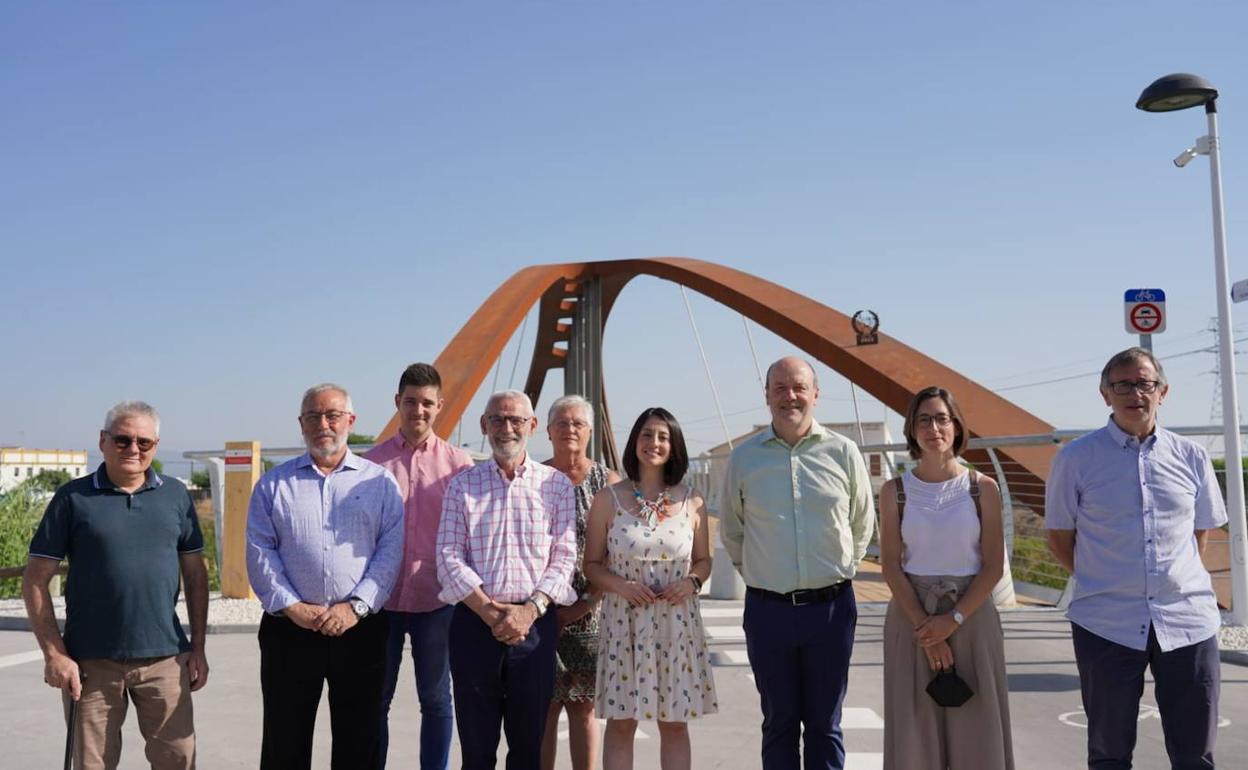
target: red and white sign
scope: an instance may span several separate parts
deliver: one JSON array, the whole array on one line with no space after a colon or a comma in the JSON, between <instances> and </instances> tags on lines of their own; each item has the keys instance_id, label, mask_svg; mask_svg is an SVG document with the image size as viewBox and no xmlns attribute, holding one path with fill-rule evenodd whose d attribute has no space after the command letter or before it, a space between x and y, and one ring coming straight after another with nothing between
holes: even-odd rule
<instances>
[{"instance_id":1,"label":"red and white sign","mask_svg":"<svg viewBox=\"0 0 1248 770\"><path fill-rule=\"evenodd\" d=\"M1165 295L1161 289L1132 289L1125 293L1125 326L1128 333L1141 335L1162 333L1165 329Z\"/></svg>"},{"instance_id":2,"label":"red and white sign","mask_svg":"<svg viewBox=\"0 0 1248 770\"><path fill-rule=\"evenodd\" d=\"M224 459L225 471L229 472L234 471L240 471L251 472L252 468L252 452L248 449L226 449Z\"/></svg>"}]
</instances>

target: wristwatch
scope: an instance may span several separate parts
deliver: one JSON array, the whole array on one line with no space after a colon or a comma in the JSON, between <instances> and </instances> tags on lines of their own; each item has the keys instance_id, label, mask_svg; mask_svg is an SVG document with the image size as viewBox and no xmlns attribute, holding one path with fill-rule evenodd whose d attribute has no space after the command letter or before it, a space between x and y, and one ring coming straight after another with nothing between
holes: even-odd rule
<instances>
[{"instance_id":1,"label":"wristwatch","mask_svg":"<svg viewBox=\"0 0 1248 770\"><path fill-rule=\"evenodd\" d=\"M365 601L357 597L351 597L349 600L350 607L358 619L362 619L370 613L371 609Z\"/></svg>"},{"instance_id":2,"label":"wristwatch","mask_svg":"<svg viewBox=\"0 0 1248 770\"><path fill-rule=\"evenodd\" d=\"M544 616L547 612L549 605L549 600L542 593L535 593L527 600L536 608L539 618Z\"/></svg>"},{"instance_id":3,"label":"wristwatch","mask_svg":"<svg viewBox=\"0 0 1248 770\"><path fill-rule=\"evenodd\" d=\"M965 617L957 608L953 609L951 614L956 623L960 626L964 623Z\"/></svg>"}]
</instances>

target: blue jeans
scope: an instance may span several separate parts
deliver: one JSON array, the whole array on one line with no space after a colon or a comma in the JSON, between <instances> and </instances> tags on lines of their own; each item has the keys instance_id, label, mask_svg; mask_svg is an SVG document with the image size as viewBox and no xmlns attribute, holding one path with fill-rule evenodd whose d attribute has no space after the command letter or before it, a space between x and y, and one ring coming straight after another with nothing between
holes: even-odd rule
<instances>
[{"instance_id":1,"label":"blue jeans","mask_svg":"<svg viewBox=\"0 0 1248 770\"><path fill-rule=\"evenodd\" d=\"M453 714L448 649L448 634L454 607L446 606L427 613L384 611L389 619L389 634L386 646L386 668L381 717L380 750L381 767L385 768L389 739L388 719L391 704L396 690L405 640L410 635L417 693L421 716L420 739L420 767L424 770L447 770L453 731Z\"/></svg>"}]
</instances>

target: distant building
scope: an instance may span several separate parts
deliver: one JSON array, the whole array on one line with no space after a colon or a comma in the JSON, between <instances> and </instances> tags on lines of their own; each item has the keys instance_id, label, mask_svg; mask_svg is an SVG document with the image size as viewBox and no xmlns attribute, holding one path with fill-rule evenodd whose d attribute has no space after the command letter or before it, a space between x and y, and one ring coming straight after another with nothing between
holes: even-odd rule
<instances>
[{"instance_id":1,"label":"distant building","mask_svg":"<svg viewBox=\"0 0 1248 770\"><path fill-rule=\"evenodd\" d=\"M725 442L709 449L691 461L691 482L707 495L708 505L712 511L718 511L718 501L723 481L723 467L730 453L729 444ZM846 437L863 446L891 445L894 441L885 422L841 423L823 422L824 427ZM894 470L901 457L895 458L889 453L878 451L864 452L864 457L871 479L873 492L877 494L883 483L895 475ZM732 440L732 445L736 446L763 430L767 425L757 425L750 431Z\"/></svg>"},{"instance_id":2,"label":"distant building","mask_svg":"<svg viewBox=\"0 0 1248 770\"><path fill-rule=\"evenodd\" d=\"M18 447L0 447L0 492L9 490L28 478L32 478L43 471L63 471L76 478L87 474L87 452L83 450L34 449Z\"/></svg>"}]
</instances>

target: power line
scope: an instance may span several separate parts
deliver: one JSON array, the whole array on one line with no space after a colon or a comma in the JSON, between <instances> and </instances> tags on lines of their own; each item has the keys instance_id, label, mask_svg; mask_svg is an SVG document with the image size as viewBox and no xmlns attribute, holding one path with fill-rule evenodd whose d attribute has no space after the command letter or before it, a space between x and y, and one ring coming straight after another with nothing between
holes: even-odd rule
<instances>
[{"instance_id":1,"label":"power line","mask_svg":"<svg viewBox=\"0 0 1248 770\"><path fill-rule=\"evenodd\" d=\"M1041 373L1054 372L1094 361L1103 360L1098 357L1088 357L1059 364L1018 371L1007 375L986 378L987 381L1010 381ZM1191 339L1208 336L1211 332L1207 326L1200 330L1177 337L1170 337L1168 342L1172 345ZM1241 328L1234 328L1236 332L1244 333L1246 327ZM997 391L1005 388L990 388Z\"/></svg>"},{"instance_id":2,"label":"power line","mask_svg":"<svg viewBox=\"0 0 1248 770\"><path fill-rule=\"evenodd\" d=\"M1036 382L997 388L993 389L997 393L1057 383L1093 376L1100 376L1101 370L1095 370L1078 374ZM1201 353L1208 353L1217 351L1215 347L1203 347L1175 354L1164 356L1157 356L1158 360L1162 361L1180 358ZM1234 340L1236 343L1248 340L1248 336Z\"/></svg>"}]
</instances>

